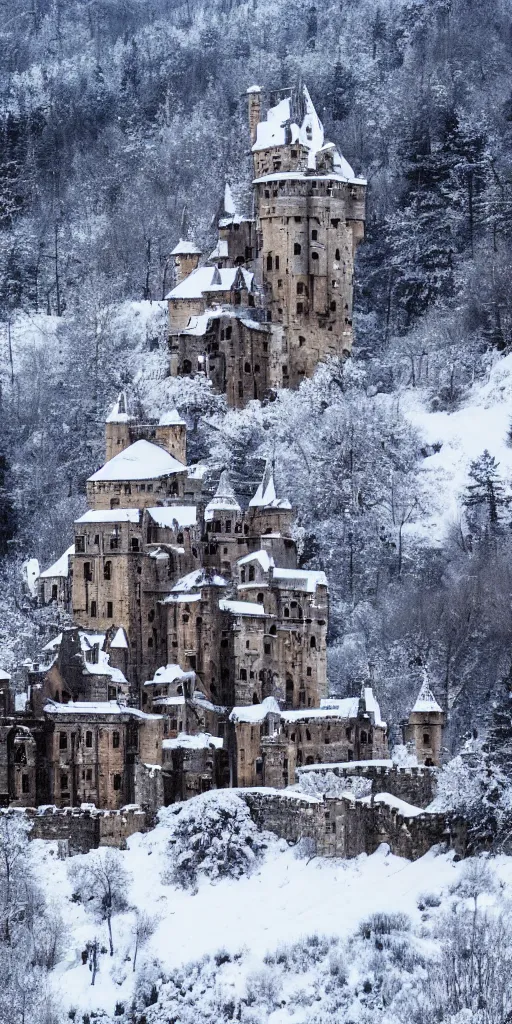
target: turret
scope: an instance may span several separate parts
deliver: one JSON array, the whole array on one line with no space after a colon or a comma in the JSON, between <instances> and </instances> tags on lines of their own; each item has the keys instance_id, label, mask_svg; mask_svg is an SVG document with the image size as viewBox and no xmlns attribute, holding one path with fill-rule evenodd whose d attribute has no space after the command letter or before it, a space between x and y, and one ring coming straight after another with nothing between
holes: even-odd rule
<instances>
[{"instance_id":1,"label":"turret","mask_svg":"<svg viewBox=\"0 0 512 1024\"><path fill-rule=\"evenodd\" d=\"M427 674L425 669L423 682L417 698L405 726L404 735L405 742L412 744L419 762L429 766L438 766L440 763L443 727L445 722L445 716L430 687Z\"/></svg>"},{"instance_id":2,"label":"turret","mask_svg":"<svg viewBox=\"0 0 512 1024\"><path fill-rule=\"evenodd\" d=\"M255 143L257 131L257 126L261 118L261 88L256 85L247 88L249 127L250 131L251 143Z\"/></svg>"},{"instance_id":3,"label":"turret","mask_svg":"<svg viewBox=\"0 0 512 1024\"><path fill-rule=\"evenodd\" d=\"M156 428L155 433L155 441L180 462L186 465L186 458L187 430L185 421L182 419L176 409L170 412L162 415Z\"/></svg>"},{"instance_id":4,"label":"turret","mask_svg":"<svg viewBox=\"0 0 512 1024\"><path fill-rule=\"evenodd\" d=\"M191 241L181 239L171 253L174 258L174 262L176 270L176 284L180 283L191 273L197 268L201 254L201 250Z\"/></svg>"},{"instance_id":5,"label":"turret","mask_svg":"<svg viewBox=\"0 0 512 1024\"><path fill-rule=\"evenodd\" d=\"M105 429L105 446L106 450L105 457L107 462L130 445L130 423L134 423L135 419L131 414L130 416L126 393L121 391L111 411L106 420Z\"/></svg>"},{"instance_id":6,"label":"turret","mask_svg":"<svg viewBox=\"0 0 512 1024\"><path fill-rule=\"evenodd\" d=\"M291 503L286 499L277 497L272 463L268 459L262 480L249 504L248 513L250 524L250 535L279 534L289 537L292 516Z\"/></svg>"}]
</instances>

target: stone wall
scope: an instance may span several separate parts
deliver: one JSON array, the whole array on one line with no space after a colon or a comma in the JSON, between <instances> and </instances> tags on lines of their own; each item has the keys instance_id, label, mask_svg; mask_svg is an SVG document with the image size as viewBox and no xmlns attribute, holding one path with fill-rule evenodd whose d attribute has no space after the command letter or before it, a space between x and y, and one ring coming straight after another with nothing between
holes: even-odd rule
<instances>
[{"instance_id":1,"label":"stone wall","mask_svg":"<svg viewBox=\"0 0 512 1024\"><path fill-rule=\"evenodd\" d=\"M272 831L293 844L304 838L314 839L317 854L321 856L351 858L363 853L372 854L381 843L388 843L393 854L412 860L422 857L434 844L446 843L463 855L465 851L464 830L459 823L442 814L427 813L409 817L387 804L374 804L348 798L327 798L323 800L275 793L240 790L240 795L245 799L258 826Z\"/></svg>"},{"instance_id":2,"label":"stone wall","mask_svg":"<svg viewBox=\"0 0 512 1024\"><path fill-rule=\"evenodd\" d=\"M23 814L32 824L30 838L67 842L69 854L85 853L100 846L108 846L124 849L127 838L137 832L146 831L148 826L145 812L139 807L133 805L117 811L99 811L95 809L75 808L59 808L54 807L17 809L9 808L0 812L7 815Z\"/></svg>"},{"instance_id":3,"label":"stone wall","mask_svg":"<svg viewBox=\"0 0 512 1024\"><path fill-rule=\"evenodd\" d=\"M297 769L298 777L312 769L318 775L330 772L340 778L360 777L371 781L371 792L373 796L383 792L388 793L417 807L426 808L436 795L437 785L437 770L426 766L410 767L402 767L394 765L385 766L379 765L372 766L368 765L360 766L355 762L351 764L330 764L316 765L310 770L307 766Z\"/></svg>"}]
</instances>

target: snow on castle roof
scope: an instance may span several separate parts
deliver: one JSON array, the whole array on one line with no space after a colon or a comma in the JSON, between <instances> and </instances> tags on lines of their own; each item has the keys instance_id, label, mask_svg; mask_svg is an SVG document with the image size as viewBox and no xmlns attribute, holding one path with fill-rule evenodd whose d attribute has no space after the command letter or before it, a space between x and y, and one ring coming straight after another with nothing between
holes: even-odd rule
<instances>
[{"instance_id":1,"label":"snow on castle roof","mask_svg":"<svg viewBox=\"0 0 512 1024\"><path fill-rule=\"evenodd\" d=\"M235 514L241 512L241 508L236 498L227 470L223 470L220 476L218 485L214 496L206 506L204 515L205 521L211 521L214 517L216 512L221 511L228 511Z\"/></svg>"},{"instance_id":2,"label":"snow on castle roof","mask_svg":"<svg viewBox=\"0 0 512 1024\"><path fill-rule=\"evenodd\" d=\"M258 561L264 571L267 572L272 567L274 567L274 561L272 555L271 557L266 550L262 549L255 552L252 552L238 560L237 563L240 567L253 561Z\"/></svg>"},{"instance_id":3,"label":"snow on castle roof","mask_svg":"<svg viewBox=\"0 0 512 1024\"><path fill-rule=\"evenodd\" d=\"M212 251L208 257L209 261L227 258L229 254L228 249L228 244L227 240L223 239L219 239L215 247Z\"/></svg>"},{"instance_id":4,"label":"snow on castle roof","mask_svg":"<svg viewBox=\"0 0 512 1024\"><path fill-rule=\"evenodd\" d=\"M273 573L273 579L278 581L281 580L285 584L290 581L289 589L298 589L313 593L318 586L328 586L326 574L322 571L291 569L274 568Z\"/></svg>"},{"instance_id":5,"label":"snow on castle roof","mask_svg":"<svg viewBox=\"0 0 512 1024\"><path fill-rule=\"evenodd\" d=\"M176 738L162 740L162 749L176 749L180 748L193 749L207 749L213 747L217 749L222 749L224 742L223 738L215 737L207 733L189 734L182 733Z\"/></svg>"},{"instance_id":6,"label":"snow on castle roof","mask_svg":"<svg viewBox=\"0 0 512 1024\"><path fill-rule=\"evenodd\" d=\"M171 455L163 448L144 439L140 439L113 457L99 470L88 479L93 482L98 481L117 481L154 479L186 472L186 467Z\"/></svg>"},{"instance_id":7,"label":"snow on castle roof","mask_svg":"<svg viewBox=\"0 0 512 1024\"><path fill-rule=\"evenodd\" d=\"M229 292L236 286L251 291L253 287L254 275L250 272L240 267L218 269L217 267L206 266L197 268L166 295L166 299L201 299L205 293Z\"/></svg>"},{"instance_id":8,"label":"snow on castle roof","mask_svg":"<svg viewBox=\"0 0 512 1024\"><path fill-rule=\"evenodd\" d=\"M281 499L277 498L272 467L270 461L267 462L262 481L253 497L249 503L249 507L273 508L287 510L291 510L291 503L286 499Z\"/></svg>"},{"instance_id":9,"label":"snow on castle roof","mask_svg":"<svg viewBox=\"0 0 512 1024\"><path fill-rule=\"evenodd\" d=\"M210 586L225 587L227 584L225 579L218 575L211 575L204 569L197 569L181 578L172 588L171 594L192 591L203 586Z\"/></svg>"},{"instance_id":10,"label":"snow on castle roof","mask_svg":"<svg viewBox=\"0 0 512 1024\"><path fill-rule=\"evenodd\" d=\"M186 424L178 412L176 408L166 413L165 413L160 417L158 426L164 426L175 425L186 426Z\"/></svg>"},{"instance_id":11,"label":"snow on castle roof","mask_svg":"<svg viewBox=\"0 0 512 1024\"><path fill-rule=\"evenodd\" d=\"M219 607L221 611L225 611L237 616L265 617L266 614L263 605L259 603L245 601L227 600L223 599L219 601Z\"/></svg>"},{"instance_id":12,"label":"snow on castle roof","mask_svg":"<svg viewBox=\"0 0 512 1024\"><path fill-rule=\"evenodd\" d=\"M125 714L142 719L149 720L156 720L162 717L159 715L148 714L136 708L127 706L116 701L80 702L75 702L71 701L65 704L48 700L43 710L48 714L77 714L96 715Z\"/></svg>"},{"instance_id":13,"label":"snow on castle roof","mask_svg":"<svg viewBox=\"0 0 512 1024\"><path fill-rule=\"evenodd\" d=\"M123 627L119 627L116 632L110 644L110 649L128 649L128 643L125 631L124 631Z\"/></svg>"},{"instance_id":14,"label":"snow on castle roof","mask_svg":"<svg viewBox=\"0 0 512 1024\"><path fill-rule=\"evenodd\" d=\"M255 724L263 722L266 717L269 713L280 715L281 713L279 705L274 697L268 697L263 700L261 704L242 706L237 706L233 708L229 717L231 721Z\"/></svg>"},{"instance_id":15,"label":"snow on castle roof","mask_svg":"<svg viewBox=\"0 0 512 1024\"><path fill-rule=\"evenodd\" d=\"M90 510L77 520L75 520L75 524L99 523L112 523L129 522L138 524L140 517L140 509L130 509L114 508L116 509L98 510Z\"/></svg>"},{"instance_id":16,"label":"snow on castle roof","mask_svg":"<svg viewBox=\"0 0 512 1024\"><path fill-rule=\"evenodd\" d=\"M172 251L170 255L201 255L201 250L191 241L181 239Z\"/></svg>"},{"instance_id":17,"label":"snow on castle roof","mask_svg":"<svg viewBox=\"0 0 512 1024\"><path fill-rule=\"evenodd\" d=\"M70 545L57 561L56 561L47 569L40 574L40 579L47 579L59 577L67 578L69 574L69 556L75 554L75 545Z\"/></svg>"},{"instance_id":18,"label":"snow on castle roof","mask_svg":"<svg viewBox=\"0 0 512 1024\"><path fill-rule=\"evenodd\" d=\"M424 674L423 682L411 713L426 713L430 712L437 713L442 713L442 709L436 700L434 695L430 687L426 670L425 669Z\"/></svg>"},{"instance_id":19,"label":"snow on castle roof","mask_svg":"<svg viewBox=\"0 0 512 1024\"><path fill-rule=\"evenodd\" d=\"M172 683L178 680L193 680L195 677L195 672L191 671L185 671L177 664L168 664L157 669L154 674L153 679L145 682L144 685L147 686Z\"/></svg>"},{"instance_id":20,"label":"snow on castle roof","mask_svg":"<svg viewBox=\"0 0 512 1024\"><path fill-rule=\"evenodd\" d=\"M158 507L152 507L147 510L154 522L161 528L172 528L176 526L180 528L185 528L195 526L197 519L197 511L196 506L176 506Z\"/></svg>"},{"instance_id":21,"label":"snow on castle roof","mask_svg":"<svg viewBox=\"0 0 512 1024\"><path fill-rule=\"evenodd\" d=\"M116 422L121 423L127 423L134 418L129 413L126 392L123 391L119 393L117 400L114 404L109 415L107 416L106 423L112 423Z\"/></svg>"}]
</instances>

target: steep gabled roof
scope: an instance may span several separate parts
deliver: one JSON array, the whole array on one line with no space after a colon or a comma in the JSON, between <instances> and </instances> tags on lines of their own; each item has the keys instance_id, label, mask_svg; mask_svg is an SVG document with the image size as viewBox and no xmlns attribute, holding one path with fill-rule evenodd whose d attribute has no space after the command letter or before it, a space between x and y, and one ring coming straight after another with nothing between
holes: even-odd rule
<instances>
[{"instance_id":1,"label":"steep gabled roof","mask_svg":"<svg viewBox=\"0 0 512 1024\"><path fill-rule=\"evenodd\" d=\"M218 292L228 292L235 288L246 289L250 292L254 290L254 274L240 267L224 268L220 269L212 266L198 267L166 295L166 299L196 299L201 298L206 294Z\"/></svg>"},{"instance_id":2,"label":"steep gabled roof","mask_svg":"<svg viewBox=\"0 0 512 1024\"><path fill-rule=\"evenodd\" d=\"M47 579L60 577L63 578L67 578L69 574L69 556L74 554L75 550L74 545L71 545L51 566L40 574L40 579Z\"/></svg>"},{"instance_id":3,"label":"steep gabled roof","mask_svg":"<svg viewBox=\"0 0 512 1024\"><path fill-rule=\"evenodd\" d=\"M258 507L273 508L287 510L291 509L291 503L286 499L277 499L272 464L268 460L266 466L262 480L255 494L249 503L249 507L253 508Z\"/></svg>"},{"instance_id":4,"label":"steep gabled roof","mask_svg":"<svg viewBox=\"0 0 512 1024\"><path fill-rule=\"evenodd\" d=\"M140 439L116 455L99 470L89 478L89 481L120 481L154 479L186 472L186 467L161 447L144 439Z\"/></svg>"},{"instance_id":5,"label":"steep gabled roof","mask_svg":"<svg viewBox=\"0 0 512 1024\"><path fill-rule=\"evenodd\" d=\"M214 496L206 506L205 511L205 521L209 521L213 519L217 511L228 511L234 514L241 512L241 508L236 498L230 479L229 474L227 470L222 470L218 485Z\"/></svg>"},{"instance_id":6,"label":"steep gabled roof","mask_svg":"<svg viewBox=\"0 0 512 1024\"><path fill-rule=\"evenodd\" d=\"M425 669L424 674L423 682L414 705L411 713L430 713L428 712L442 713L442 709L438 703L430 687L426 670Z\"/></svg>"}]
</instances>

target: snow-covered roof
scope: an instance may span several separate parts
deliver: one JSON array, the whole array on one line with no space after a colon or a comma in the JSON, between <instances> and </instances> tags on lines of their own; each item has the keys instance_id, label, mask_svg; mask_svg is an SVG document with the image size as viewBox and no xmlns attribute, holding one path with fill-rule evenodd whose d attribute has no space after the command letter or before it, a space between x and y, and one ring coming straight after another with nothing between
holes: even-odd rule
<instances>
[{"instance_id":1,"label":"snow-covered roof","mask_svg":"<svg viewBox=\"0 0 512 1024\"><path fill-rule=\"evenodd\" d=\"M69 556L75 554L75 549L74 545L70 545L57 561L56 561L47 569L40 574L40 579L46 579L60 577L67 578L69 574Z\"/></svg>"},{"instance_id":2,"label":"snow-covered roof","mask_svg":"<svg viewBox=\"0 0 512 1024\"><path fill-rule=\"evenodd\" d=\"M301 774L313 771L329 771L337 769L347 771L351 774L357 774L357 769L372 768L382 768L389 769L393 768L393 761L390 759L363 759L365 760L337 762L321 762L314 764L298 766L297 771Z\"/></svg>"},{"instance_id":3,"label":"snow-covered roof","mask_svg":"<svg viewBox=\"0 0 512 1024\"><path fill-rule=\"evenodd\" d=\"M262 90L260 86L256 85L252 85L246 90L247 94L261 93Z\"/></svg>"},{"instance_id":4,"label":"snow-covered roof","mask_svg":"<svg viewBox=\"0 0 512 1024\"><path fill-rule=\"evenodd\" d=\"M262 604L253 602L244 601L228 600L223 599L219 601L219 607L221 611L225 611L237 616L241 616L264 617L266 613Z\"/></svg>"},{"instance_id":5,"label":"snow-covered roof","mask_svg":"<svg viewBox=\"0 0 512 1024\"><path fill-rule=\"evenodd\" d=\"M181 593L196 590L203 586L208 586L225 587L227 584L225 579L218 575L209 573L204 569L197 569L181 578L173 587L171 593Z\"/></svg>"},{"instance_id":6,"label":"snow-covered roof","mask_svg":"<svg viewBox=\"0 0 512 1024\"><path fill-rule=\"evenodd\" d=\"M75 524L100 523L117 523L124 522L139 523L140 515L140 509L130 509L114 508L116 509L98 510L90 510L81 517L75 521Z\"/></svg>"},{"instance_id":7,"label":"snow-covered roof","mask_svg":"<svg viewBox=\"0 0 512 1024\"><path fill-rule=\"evenodd\" d=\"M152 507L147 510L149 514L155 523L162 528L172 528L174 527L183 528L195 526L197 521L197 511L196 506L186 506L174 505L176 506L158 507Z\"/></svg>"},{"instance_id":8,"label":"snow-covered roof","mask_svg":"<svg viewBox=\"0 0 512 1024\"><path fill-rule=\"evenodd\" d=\"M280 715L281 713L279 705L274 697L268 697L263 700L261 704L242 706L235 706L232 710L230 716L230 720L234 722L241 722L255 724L263 722L266 717L269 713Z\"/></svg>"},{"instance_id":9,"label":"snow-covered roof","mask_svg":"<svg viewBox=\"0 0 512 1024\"><path fill-rule=\"evenodd\" d=\"M127 397L126 392L123 391L119 393L118 397L106 419L106 423L127 423L133 419L129 412Z\"/></svg>"},{"instance_id":10,"label":"snow-covered roof","mask_svg":"<svg viewBox=\"0 0 512 1024\"><path fill-rule=\"evenodd\" d=\"M256 492L249 503L249 507L256 507L273 508L287 510L292 509L289 500L277 498L276 493L273 471L270 461L267 461L262 480Z\"/></svg>"},{"instance_id":11,"label":"snow-covered roof","mask_svg":"<svg viewBox=\"0 0 512 1024\"><path fill-rule=\"evenodd\" d=\"M171 455L163 448L144 439L140 439L116 455L99 470L88 479L92 481L117 481L154 479L186 472L186 467Z\"/></svg>"},{"instance_id":12,"label":"snow-covered roof","mask_svg":"<svg viewBox=\"0 0 512 1024\"><path fill-rule=\"evenodd\" d=\"M180 239L174 249L172 250L171 255L201 255L201 250L192 241Z\"/></svg>"},{"instance_id":13,"label":"snow-covered roof","mask_svg":"<svg viewBox=\"0 0 512 1024\"><path fill-rule=\"evenodd\" d=\"M168 664L159 668L155 671L153 679L145 682L145 686L166 684L170 684L179 680L193 680L195 677L195 672L191 671L185 671L177 664Z\"/></svg>"},{"instance_id":14,"label":"snow-covered roof","mask_svg":"<svg viewBox=\"0 0 512 1024\"><path fill-rule=\"evenodd\" d=\"M236 287L251 291L253 287L254 274L240 267L218 269L218 267L205 266L196 269L167 294L166 299L201 299L205 293L227 292Z\"/></svg>"},{"instance_id":15,"label":"snow-covered roof","mask_svg":"<svg viewBox=\"0 0 512 1024\"><path fill-rule=\"evenodd\" d=\"M404 817L414 817L428 813L425 809L409 803L389 793L383 792L373 795L362 797L360 803L377 804L384 804L395 810Z\"/></svg>"},{"instance_id":16,"label":"snow-covered roof","mask_svg":"<svg viewBox=\"0 0 512 1024\"><path fill-rule=\"evenodd\" d=\"M10 674L1 669L0 670L0 681L9 681L11 677Z\"/></svg>"},{"instance_id":17,"label":"snow-covered roof","mask_svg":"<svg viewBox=\"0 0 512 1024\"><path fill-rule=\"evenodd\" d=\"M116 632L110 644L110 649L128 649L128 643L125 631L123 627L119 627Z\"/></svg>"},{"instance_id":18,"label":"snow-covered roof","mask_svg":"<svg viewBox=\"0 0 512 1024\"><path fill-rule=\"evenodd\" d=\"M162 414L159 420L159 426L164 426L175 425L186 426L185 422L180 415L176 408L166 413Z\"/></svg>"},{"instance_id":19,"label":"snow-covered roof","mask_svg":"<svg viewBox=\"0 0 512 1024\"><path fill-rule=\"evenodd\" d=\"M156 720L162 717L159 715L148 714L136 708L130 707L116 701L80 702L69 702L65 704L48 700L44 708L44 712L48 714L77 714L92 715L127 714L134 717L149 720Z\"/></svg>"},{"instance_id":20,"label":"snow-covered roof","mask_svg":"<svg viewBox=\"0 0 512 1024\"><path fill-rule=\"evenodd\" d=\"M106 638L104 633L92 633L79 630L79 636L81 649L84 653L89 651L95 646L103 647ZM43 651L55 651L62 644L63 633L61 632L43 647Z\"/></svg>"},{"instance_id":21,"label":"snow-covered roof","mask_svg":"<svg viewBox=\"0 0 512 1024\"><path fill-rule=\"evenodd\" d=\"M379 704L374 694L371 686L363 686L362 695L363 696L367 713L374 715L374 722L375 726L381 727L385 728L386 724L382 719Z\"/></svg>"},{"instance_id":22,"label":"snow-covered roof","mask_svg":"<svg viewBox=\"0 0 512 1024\"><path fill-rule=\"evenodd\" d=\"M298 589L313 593L319 585L327 587L327 577L323 571L304 570L294 569L274 568L273 573L273 580L281 582L290 589Z\"/></svg>"},{"instance_id":23,"label":"snow-covered roof","mask_svg":"<svg viewBox=\"0 0 512 1024\"><path fill-rule=\"evenodd\" d=\"M210 521L214 519L216 511L227 511L235 514L241 512L241 508L236 498L227 470L222 470L218 485L214 496L206 506L204 515L205 521Z\"/></svg>"},{"instance_id":24,"label":"snow-covered roof","mask_svg":"<svg viewBox=\"0 0 512 1024\"><path fill-rule=\"evenodd\" d=\"M282 171L269 173L253 179L253 184L262 184L285 180L320 181L337 181L344 184L348 183L357 185L367 185L367 179L353 176L343 175L337 171L324 173L316 175L312 174L306 174L299 171Z\"/></svg>"},{"instance_id":25,"label":"snow-covered roof","mask_svg":"<svg viewBox=\"0 0 512 1024\"><path fill-rule=\"evenodd\" d=\"M320 700L320 710L326 711L330 710L337 713L341 718L352 718L357 717L359 704L359 698L355 697L348 697L346 698L324 698Z\"/></svg>"},{"instance_id":26,"label":"snow-covered roof","mask_svg":"<svg viewBox=\"0 0 512 1024\"><path fill-rule=\"evenodd\" d=\"M352 719L356 719L358 714L359 698L349 698L331 703L326 707L322 706L319 708L306 708L295 710L286 710L281 713L283 721L291 723L308 719L325 719L340 718L344 720Z\"/></svg>"},{"instance_id":27,"label":"snow-covered roof","mask_svg":"<svg viewBox=\"0 0 512 1024\"><path fill-rule=\"evenodd\" d=\"M163 749L173 749L182 748L199 750L200 749L207 749L213 747L217 749L222 749L224 743L223 738L215 737L207 733L199 733L194 735L182 733L177 738L171 739L164 739L162 742Z\"/></svg>"},{"instance_id":28,"label":"snow-covered roof","mask_svg":"<svg viewBox=\"0 0 512 1024\"><path fill-rule=\"evenodd\" d=\"M262 549L255 552L252 552L238 560L237 563L239 566L243 566L254 561L258 561L264 571L267 572L272 567L274 567L274 559L266 550Z\"/></svg>"},{"instance_id":29,"label":"snow-covered roof","mask_svg":"<svg viewBox=\"0 0 512 1024\"><path fill-rule=\"evenodd\" d=\"M218 259L223 259L228 257L228 244L227 240L223 239L219 239L215 247L210 254L208 258L210 261Z\"/></svg>"},{"instance_id":30,"label":"snow-covered roof","mask_svg":"<svg viewBox=\"0 0 512 1024\"><path fill-rule=\"evenodd\" d=\"M250 330L257 330L265 333L269 333L270 325L254 320L250 319L237 309L219 306L206 310L202 313L190 317L186 328L180 329L180 334L184 334L196 337L203 337L208 331L210 324L213 320L228 317L233 319L237 319Z\"/></svg>"},{"instance_id":31,"label":"snow-covered roof","mask_svg":"<svg viewBox=\"0 0 512 1024\"><path fill-rule=\"evenodd\" d=\"M189 479L194 480L202 480L208 468L205 464L197 463L192 465L187 468L187 474Z\"/></svg>"},{"instance_id":32,"label":"snow-covered roof","mask_svg":"<svg viewBox=\"0 0 512 1024\"><path fill-rule=\"evenodd\" d=\"M308 169L316 170L316 154L325 149L324 130L307 88L303 85L304 116L300 125L292 120L292 111L291 96L283 98L273 107L268 110L266 120L258 122L256 140L252 148L254 152L282 146L286 144L300 144L308 150ZM350 172L349 177L353 178L354 173L345 160L346 167Z\"/></svg>"},{"instance_id":33,"label":"snow-covered roof","mask_svg":"<svg viewBox=\"0 0 512 1024\"><path fill-rule=\"evenodd\" d=\"M411 713L442 713L442 709L438 703L430 687L428 679L427 672L425 671L422 685L419 692Z\"/></svg>"}]
</instances>

